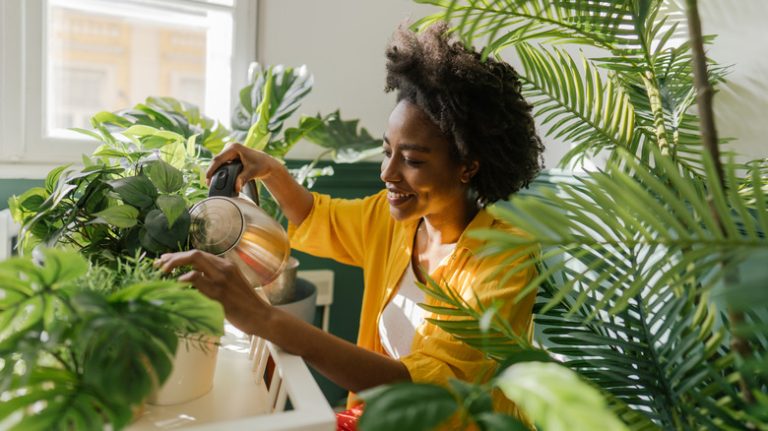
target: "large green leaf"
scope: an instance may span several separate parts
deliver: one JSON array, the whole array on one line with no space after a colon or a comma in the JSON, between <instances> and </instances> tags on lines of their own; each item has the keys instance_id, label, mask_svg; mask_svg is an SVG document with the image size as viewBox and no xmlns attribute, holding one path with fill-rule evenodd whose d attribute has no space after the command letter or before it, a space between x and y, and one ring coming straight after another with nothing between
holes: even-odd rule
<instances>
[{"instance_id":1,"label":"large green leaf","mask_svg":"<svg viewBox=\"0 0 768 431\"><path fill-rule=\"evenodd\" d=\"M186 211L186 203L182 197L175 195L162 195L157 197L156 202L157 206L164 214L168 222L168 228L172 228L177 219Z\"/></svg>"},{"instance_id":2,"label":"large green leaf","mask_svg":"<svg viewBox=\"0 0 768 431\"><path fill-rule=\"evenodd\" d=\"M149 208L153 205L158 193L154 184L145 175L138 175L129 177L116 179L107 182L125 203L141 209Z\"/></svg>"},{"instance_id":3,"label":"large green leaf","mask_svg":"<svg viewBox=\"0 0 768 431\"><path fill-rule=\"evenodd\" d=\"M90 292L81 292L73 298L73 304L80 316L73 348L77 352L82 355L83 381L87 385L96 389L97 393L109 394L114 382L121 382L121 391L111 394L113 401L130 405L140 403L153 389L158 387L170 374L172 366L171 362L177 346L178 340L168 317L161 308L142 301L124 302L108 301L103 296Z\"/></svg>"},{"instance_id":4,"label":"large green leaf","mask_svg":"<svg viewBox=\"0 0 768 431\"><path fill-rule=\"evenodd\" d=\"M143 168L146 173L158 190L164 193L174 193L180 190L184 185L183 173L181 171L170 164L162 160L153 160L144 164Z\"/></svg>"},{"instance_id":5,"label":"large green leaf","mask_svg":"<svg viewBox=\"0 0 768 431\"><path fill-rule=\"evenodd\" d=\"M116 205L94 214L96 218L92 221L95 223L106 223L121 228L129 228L135 226L138 222L139 211L135 207L128 205Z\"/></svg>"},{"instance_id":6,"label":"large green leaf","mask_svg":"<svg viewBox=\"0 0 768 431\"><path fill-rule=\"evenodd\" d=\"M277 137L282 129L284 123L299 107L303 99L312 90L313 78L305 66L293 68L280 65L263 67L255 63L250 73L249 85L240 90L239 103L234 110L232 120L233 137L240 142L244 141L249 130L264 117L267 121L265 130L273 137ZM268 99L266 106L263 102ZM257 108L262 105L261 111Z\"/></svg>"},{"instance_id":7,"label":"large green leaf","mask_svg":"<svg viewBox=\"0 0 768 431\"><path fill-rule=\"evenodd\" d=\"M171 225L164 212L158 209L154 209L147 214L145 218L144 223L139 233L139 238L142 245L147 249L155 253L160 253L181 250L187 243L189 230L191 222L189 212L185 210L181 212L177 220Z\"/></svg>"},{"instance_id":8,"label":"large green leaf","mask_svg":"<svg viewBox=\"0 0 768 431\"><path fill-rule=\"evenodd\" d=\"M576 431L609 430L622 431L629 429L617 419L605 405L605 401L599 392L579 379L577 375L563 366L552 363L524 362L509 367L498 378L496 383L508 398L525 411L526 415L542 429L549 430L566 429Z\"/></svg>"},{"instance_id":9,"label":"large green leaf","mask_svg":"<svg viewBox=\"0 0 768 431\"><path fill-rule=\"evenodd\" d=\"M244 146L257 150L263 150L267 145L273 133L268 128L271 113L270 108L272 95L272 91L274 84L272 80L272 70L267 70L266 82L263 91L263 98L256 108L254 113L257 118L250 127L243 142Z\"/></svg>"},{"instance_id":10,"label":"large green leaf","mask_svg":"<svg viewBox=\"0 0 768 431\"><path fill-rule=\"evenodd\" d=\"M365 128L358 129L358 120L342 120L338 110L324 118L319 117L312 119L311 117L302 119L302 124L307 123L307 131L304 135L306 139L322 147L328 149L335 163L353 163L379 153L382 145L382 139L373 139Z\"/></svg>"},{"instance_id":11,"label":"large green leaf","mask_svg":"<svg viewBox=\"0 0 768 431\"><path fill-rule=\"evenodd\" d=\"M19 381L13 387L15 395L0 404L0 422L5 430L24 431L39 431L81 429L103 429L111 425L119 430L131 420L131 405L122 405L113 402L102 395L82 387L78 375L68 371L49 367L39 367L34 370L26 381ZM41 404L45 407L40 409Z\"/></svg>"},{"instance_id":12,"label":"large green leaf","mask_svg":"<svg viewBox=\"0 0 768 431\"><path fill-rule=\"evenodd\" d=\"M377 388L359 394L366 402L364 413L359 421L358 426L361 431L379 431L402 430L425 431L434 429L457 411L458 406L451 392L444 388L436 385L402 383Z\"/></svg>"}]
</instances>

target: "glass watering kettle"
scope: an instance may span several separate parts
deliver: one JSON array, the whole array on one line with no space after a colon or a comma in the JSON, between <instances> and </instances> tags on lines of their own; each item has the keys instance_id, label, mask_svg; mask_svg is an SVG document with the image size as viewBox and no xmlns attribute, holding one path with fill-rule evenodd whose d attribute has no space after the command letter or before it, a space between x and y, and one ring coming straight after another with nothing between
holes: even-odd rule
<instances>
[{"instance_id":1,"label":"glass watering kettle","mask_svg":"<svg viewBox=\"0 0 768 431\"><path fill-rule=\"evenodd\" d=\"M289 257L290 247L286 232L280 224L271 217L252 200L237 194L234 190L235 181L242 168L241 162L237 160L219 168L211 178L208 198L194 205L190 210L191 220L190 236L193 247L226 258L238 267L252 286L261 287L273 282L284 269ZM250 194L258 203L258 195L253 181L248 181L244 188L245 194Z\"/></svg>"}]
</instances>

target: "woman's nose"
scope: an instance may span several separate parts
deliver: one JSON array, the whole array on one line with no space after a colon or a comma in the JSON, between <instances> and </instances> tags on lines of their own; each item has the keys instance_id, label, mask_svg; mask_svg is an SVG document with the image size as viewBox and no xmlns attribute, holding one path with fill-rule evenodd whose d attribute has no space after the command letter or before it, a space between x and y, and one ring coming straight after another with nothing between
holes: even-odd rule
<instances>
[{"instance_id":1,"label":"woman's nose","mask_svg":"<svg viewBox=\"0 0 768 431\"><path fill-rule=\"evenodd\" d=\"M385 157L381 165L381 170L380 179L384 182L395 182L399 180L400 176L398 171L397 164L393 157Z\"/></svg>"}]
</instances>

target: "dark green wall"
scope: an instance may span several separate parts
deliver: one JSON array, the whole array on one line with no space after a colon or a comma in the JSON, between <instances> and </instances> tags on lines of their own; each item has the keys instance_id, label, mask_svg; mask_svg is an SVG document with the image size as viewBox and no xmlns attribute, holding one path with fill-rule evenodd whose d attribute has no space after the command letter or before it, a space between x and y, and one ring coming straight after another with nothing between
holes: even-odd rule
<instances>
[{"instance_id":1,"label":"dark green wall","mask_svg":"<svg viewBox=\"0 0 768 431\"><path fill-rule=\"evenodd\" d=\"M334 271L334 299L330 313L329 331L334 334L354 343L357 336L359 321L360 305L362 301L363 285L362 271L358 268L344 265L328 259L320 259L294 250L293 255L300 260L300 269L330 269ZM383 188L383 184L379 178L380 167L379 163L366 162L354 164L334 164L334 175L319 178L311 190L341 198L358 198L367 196L375 193ZM347 395L346 391L337 386L318 373L312 371L330 404L336 406L344 403ZM288 161L288 168L299 167L302 161ZM315 322L320 327L320 309Z\"/></svg>"},{"instance_id":2,"label":"dark green wall","mask_svg":"<svg viewBox=\"0 0 768 431\"><path fill-rule=\"evenodd\" d=\"M0 179L0 210L4 209L8 207L8 199L13 195L17 195L22 193L29 188L43 185L43 180L15 179Z\"/></svg>"}]
</instances>

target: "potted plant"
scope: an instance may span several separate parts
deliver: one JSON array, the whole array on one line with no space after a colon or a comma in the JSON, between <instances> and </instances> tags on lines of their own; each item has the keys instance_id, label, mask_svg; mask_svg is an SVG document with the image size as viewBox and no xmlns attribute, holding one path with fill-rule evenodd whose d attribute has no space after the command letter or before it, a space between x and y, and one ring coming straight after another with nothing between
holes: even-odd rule
<instances>
[{"instance_id":1,"label":"potted plant","mask_svg":"<svg viewBox=\"0 0 768 431\"><path fill-rule=\"evenodd\" d=\"M527 253L541 249L540 273L520 295L539 288L539 303L534 312L542 347L534 348L509 331L492 304L472 304L434 283L424 286L426 293L441 299L445 307L427 310L439 314L434 323L497 360L501 374L485 386L458 383L450 388L415 385L433 395L416 403L407 396L413 384L370 391L360 429L429 429L456 413L483 429L513 429L509 418L494 417L486 392L497 387L520 406L541 429L560 429L565 418L568 429L754 429L766 427L765 366L765 295L761 295L768 274L760 263L768 253L764 163L737 164L731 158L721 162L711 114L711 88L724 78L724 70L705 59L700 28L695 0L686 1L687 21L682 14L665 14L676 5L659 1L541 3L530 1L508 3L422 1L445 10L423 20L456 19L455 31L467 41L487 40L485 55L496 55L505 48L513 49L522 62L521 81L540 121L551 125L550 133L574 145L563 161L569 163L602 151L608 159L606 167L534 193L522 193L494 206L495 215L525 230L529 236L519 237L496 231L475 232L474 236L487 240L487 253ZM567 379L538 374L530 392L514 388L514 377L528 381L519 364L556 361L555 374L566 366L595 389L623 424L590 428L591 418L569 416L569 405L582 397L592 398L588 389L564 394ZM603 50L600 56L575 59L561 44L582 44ZM689 28L689 42L674 45L672 37ZM540 393L551 397L542 403ZM402 408L381 409L385 404Z\"/></svg>"},{"instance_id":2,"label":"potted plant","mask_svg":"<svg viewBox=\"0 0 768 431\"><path fill-rule=\"evenodd\" d=\"M179 334L221 335L223 316L222 307L182 283L160 278L148 260L116 260L126 271L94 265L77 252L41 247L35 260L30 256L13 258L0 263L0 319L3 323L0 335L0 386L4 401L0 405L0 428L22 430L122 428L130 422L146 398L164 382L171 372L173 357L181 341L196 343L200 340L180 338Z\"/></svg>"}]
</instances>

